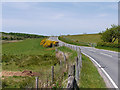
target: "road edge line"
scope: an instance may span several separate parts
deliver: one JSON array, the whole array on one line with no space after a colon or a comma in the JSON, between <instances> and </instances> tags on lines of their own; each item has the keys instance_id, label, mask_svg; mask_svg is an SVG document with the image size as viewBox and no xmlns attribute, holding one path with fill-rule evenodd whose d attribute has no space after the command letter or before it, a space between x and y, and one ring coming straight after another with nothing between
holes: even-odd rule
<instances>
[{"instance_id":1,"label":"road edge line","mask_svg":"<svg viewBox=\"0 0 120 90\"><path fill-rule=\"evenodd\" d=\"M118 87L112 79L108 74L102 67L101 69L110 81L115 88L118 89ZM98 67L101 67L101 65L96 62L97 61L85 53L81 52L86 56L88 57L96 64L97 64Z\"/></svg>"}]
</instances>

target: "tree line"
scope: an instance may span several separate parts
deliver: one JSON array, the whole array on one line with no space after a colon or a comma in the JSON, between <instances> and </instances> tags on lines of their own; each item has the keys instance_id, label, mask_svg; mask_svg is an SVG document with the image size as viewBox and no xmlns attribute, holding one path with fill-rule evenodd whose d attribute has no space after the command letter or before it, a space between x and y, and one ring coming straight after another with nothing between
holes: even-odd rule
<instances>
[{"instance_id":1,"label":"tree line","mask_svg":"<svg viewBox=\"0 0 120 90\"><path fill-rule=\"evenodd\" d=\"M20 33L16 33L10 32L11 33L1 32L2 36L2 38L1 36L2 40L22 40L28 38L43 38L47 36L45 36L33 34Z\"/></svg>"}]
</instances>

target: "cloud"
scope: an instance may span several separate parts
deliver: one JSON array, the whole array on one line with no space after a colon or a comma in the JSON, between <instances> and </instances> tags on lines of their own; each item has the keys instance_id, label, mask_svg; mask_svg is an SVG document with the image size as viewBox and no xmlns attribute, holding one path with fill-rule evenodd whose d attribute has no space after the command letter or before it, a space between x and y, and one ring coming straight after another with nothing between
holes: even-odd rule
<instances>
[{"instance_id":1,"label":"cloud","mask_svg":"<svg viewBox=\"0 0 120 90\"><path fill-rule=\"evenodd\" d=\"M106 13L102 13L104 14L99 14L98 17L107 17L109 15Z\"/></svg>"},{"instance_id":2,"label":"cloud","mask_svg":"<svg viewBox=\"0 0 120 90\"><path fill-rule=\"evenodd\" d=\"M65 16L63 15L65 14L58 14L54 16L53 19L59 19Z\"/></svg>"}]
</instances>

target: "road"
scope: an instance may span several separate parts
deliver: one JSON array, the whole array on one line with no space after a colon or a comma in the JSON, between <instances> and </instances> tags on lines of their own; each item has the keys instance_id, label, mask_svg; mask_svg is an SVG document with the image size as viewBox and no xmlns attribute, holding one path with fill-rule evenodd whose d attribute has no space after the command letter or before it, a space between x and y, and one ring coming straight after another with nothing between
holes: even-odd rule
<instances>
[{"instance_id":1,"label":"road","mask_svg":"<svg viewBox=\"0 0 120 90\"><path fill-rule=\"evenodd\" d=\"M108 75L112 80L109 80L115 84L115 85L112 86L117 87L118 87L118 82L119 80L120 82L120 77L118 81L118 65L120 66L120 62L117 61L119 61L118 58L118 52L110 51L109 50L97 49L93 47L78 46L69 44L67 44L75 47L80 47L83 54L84 53L88 55L94 59L101 67L99 68L103 68L106 72ZM50 37L49 39L57 41L60 41L59 42L60 46L61 45L65 43L59 40L58 39L58 37Z\"/></svg>"}]
</instances>

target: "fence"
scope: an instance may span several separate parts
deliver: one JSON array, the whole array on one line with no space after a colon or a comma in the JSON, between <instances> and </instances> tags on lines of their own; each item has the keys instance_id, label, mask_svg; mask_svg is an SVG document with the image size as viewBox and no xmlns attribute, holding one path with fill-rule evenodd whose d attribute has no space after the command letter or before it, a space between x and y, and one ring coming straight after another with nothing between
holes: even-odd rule
<instances>
[{"instance_id":1,"label":"fence","mask_svg":"<svg viewBox=\"0 0 120 90\"><path fill-rule=\"evenodd\" d=\"M80 72L82 67L82 55L81 55L81 50L80 47L74 45L71 45L71 44L66 44L67 43L61 42L59 43L59 46L65 46L69 48L77 51L78 57L76 57L76 65L72 65L69 67L69 73L68 74L70 75L68 76L68 84L67 84L67 88L78 88L78 84L79 84L79 77L80 77ZM71 68L71 67L75 67L75 68ZM71 72L75 74L71 74ZM75 73L74 72L75 72Z\"/></svg>"},{"instance_id":2,"label":"fence","mask_svg":"<svg viewBox=\"0 0 120 90\"><path fill-rule=\"evenodd\" d=\"M77 46L64 43L59 43L59 46L65 46L71 49L76 50L78 55L75 59L75 63L73 64L71 64L67 61L65 53L62 52L63 56L63 59L65 60L59 60L59 64L55 65L56 66L51 66L51 69L50 67L47 71L46 69L46 72L42 73L42 75L35 77L35 87L33 88L54 88L52 87L59 88L78 88L80 73L80 72L82 65L82 60L81 49L78 47ZM56 52L60 52L62 51L58 51L56 48ZM63 87L58 87L62 85L63 85L65 86ZM25 87L27 88L31 86L29 86L29 85ZM66 77L67 75L67 79Z\"/></svg>"}]
</instances>

